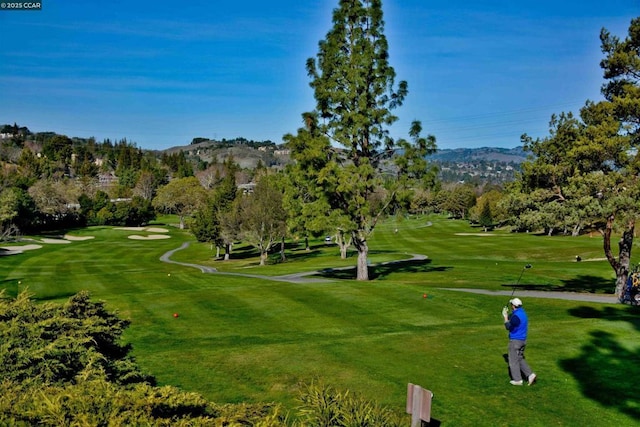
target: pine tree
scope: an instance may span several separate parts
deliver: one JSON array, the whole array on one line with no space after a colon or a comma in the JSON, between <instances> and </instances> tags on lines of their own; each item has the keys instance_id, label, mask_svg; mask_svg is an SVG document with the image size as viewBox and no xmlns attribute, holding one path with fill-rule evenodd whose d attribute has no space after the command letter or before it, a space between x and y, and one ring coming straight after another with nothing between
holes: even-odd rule
<instances>
[{"instance_id":1,"label":"pine tree","mask_svg":"<svg viewBox=\"0 0 640 427\"><path fill-rule=\"evenodd\" d=\"M367 239L381 216L393 201L398 189L392 185L383 190L381 167L389 164L399 143L389 136L389 127L398 119L391 111L400 106L408 92L408 85L404 80L395 85L395 71L389 62L388 45L384 32L382 4L380 0L341 0L333 13L333 27L319 44L318 57L308 59L307 68L316 101L316 111L304 114L305 129L299 131L298 138L328 138L331 145L342 147L343 151L325 150L314 155L322 157L321 168L313 179L325 195L315 200L326 200L330 207L328 215L340 218L340 233L348 234L358 253L357 276L358 280L369 280L367 263L368 247ZM414 121L411 136L420 149L414 154L422 156L435 147L435 140L421 138L413 131L421 129L419 123ZM307 140L297 145L299 159L303 150L309 155L319 146L325 146L324 142L314 144Z\"/></svg>"}]
</instances>

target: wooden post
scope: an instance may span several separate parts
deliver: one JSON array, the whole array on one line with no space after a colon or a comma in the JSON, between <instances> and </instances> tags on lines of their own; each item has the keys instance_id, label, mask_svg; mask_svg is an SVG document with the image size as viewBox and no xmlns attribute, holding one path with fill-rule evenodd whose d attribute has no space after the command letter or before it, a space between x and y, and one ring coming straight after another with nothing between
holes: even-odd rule
<instances>
[{"instance_id":1,"label":"wooden post","mask_svg":"<svg viewBox=\"0 0 640 427\"><path fill-rule=\"evenodd\" d=\"M409 383L407 390L407 397L406 412L412 415L411 427L421 427L422 421L430 422L431 403L433 396L432 392L423 388L420 386Z\"/></svg>"}]
</instances>

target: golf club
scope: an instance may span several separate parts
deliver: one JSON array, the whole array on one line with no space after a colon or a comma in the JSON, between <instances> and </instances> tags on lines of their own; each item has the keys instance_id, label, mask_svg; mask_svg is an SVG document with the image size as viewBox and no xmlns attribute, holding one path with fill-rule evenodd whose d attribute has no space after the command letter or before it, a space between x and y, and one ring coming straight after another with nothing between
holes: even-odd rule
<instances>
[{"instance_id":1,"label":"golf club","mask_svg":"<svg viewBox=\"0 0 640 427\"><path fill-rule=\"evenodd\" d=\"M526 269L529 269L533 266L530 264L526 264L522 269L518 279L515 285L513 285L512 293L506 306L507 308L510 302L513 297L516 288L519 284L523 274Z\"/></svg>"}]
</instances>

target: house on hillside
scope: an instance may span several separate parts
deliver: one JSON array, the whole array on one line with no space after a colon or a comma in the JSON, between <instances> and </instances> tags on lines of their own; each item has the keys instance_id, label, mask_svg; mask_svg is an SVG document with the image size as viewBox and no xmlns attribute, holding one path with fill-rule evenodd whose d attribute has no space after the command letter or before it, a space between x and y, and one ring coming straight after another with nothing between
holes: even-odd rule
<instances>
[{"instance_id":1,"label":"house on hillside","mask_svg":"<svg viewBox=\"0 0 640 427\"><path fill-rule=\"evenodd\" d=\"M242 191L243 194L251 194L255 191L256 183L252 182L249 183L245 184L239 184L238 183L237 188Z\"/></svg>"},{"instance_id":2,"label":"house on hillside","mask_svg":"<svg viewBox=\"0 0 640 427\"><path fill-rule=\"evenodd\" d=\"M98 183L99 187L103 189L107 189L117 184L118 183L118 179L116 175L112 172L108 172L104 173L100 173L98 176Z\"/></svg>"}]
</instances>

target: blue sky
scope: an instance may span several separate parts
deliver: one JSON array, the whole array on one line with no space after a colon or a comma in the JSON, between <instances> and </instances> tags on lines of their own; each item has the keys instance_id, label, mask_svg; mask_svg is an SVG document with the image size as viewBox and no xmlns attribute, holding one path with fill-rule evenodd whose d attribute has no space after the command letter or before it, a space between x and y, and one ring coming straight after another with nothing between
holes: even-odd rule
<instances>
[{"instance_id":1,"label":"blue sky","mask_svg":"<svg viewBox=\"0 0 640 427\"><path fill-rule=\"evenodd\" d=\"M306 58L316 57L318 44L332 26L331 15L339 0L202 1L174 2L138 0L100 2L65 0L41 0L41 11L0 11L0 123L17 123L34 131L52 131L70 136L127 139L148 150L189 144L194 137L227 138L241 137L281 143L283 134L294 133L301 125L301 114L315 106L305 67ZM602 81L599 33L602 26L624 39L631 19L640 14L640 0L579 1L383 0L390 59L399 80L407 80L410 92L403 106L394 111L401 119L392 127L392 135L406 138L411 120L422 120L424 132L436 135L438 148L513 147L520 145L520 135L547 136L550 114L565 111L577 112L587 99L599 100Z\"/></svg>"}]
</instances>

